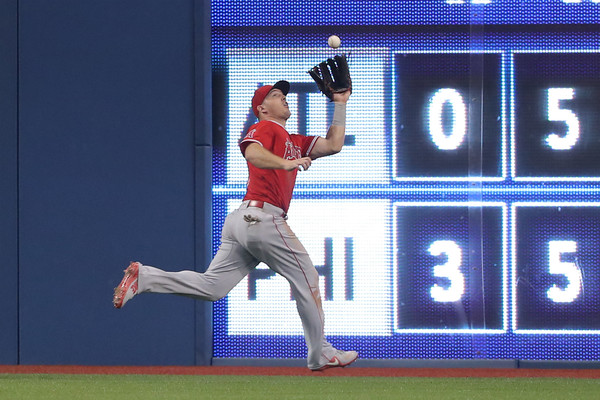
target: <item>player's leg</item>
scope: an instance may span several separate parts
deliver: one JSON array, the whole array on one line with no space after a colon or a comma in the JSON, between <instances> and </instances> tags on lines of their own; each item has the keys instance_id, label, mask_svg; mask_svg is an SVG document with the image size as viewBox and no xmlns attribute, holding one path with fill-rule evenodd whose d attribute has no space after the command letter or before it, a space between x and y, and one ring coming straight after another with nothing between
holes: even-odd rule
<instances>
[{"instance_id":1,"label":"player's leg","mask_svg":"<svg viewBox=\"0 0 600 400\"><path fill-rule=\"evenodd\" d=\"M223 228L220 248L205 273L200 273L193 271L167 272L157 268L143 265L139 263L133 263L126 269L124 278L115 290L113 301L115 307L120 308L136 294L145 292L178 294L200 299L214 301L223 297L258 264L257 260L231 236L231 232L234 228L235 219L228 215Z\"/></svg>"},{"instance_id":2,"label":"player's leg","mask_svg":"<svg viewBox=\"0 0 600 400\"><path fill-rule=\"evenodd\" d=\"M140 266L139 275L139 293L149 292L154 293L168 293L188 296L202 300L215 301L225 297L259 262L239 244L233 241L223 241L218 251L206 272L202 273L191 271L168 272L154 267L144 265Z\"/></svg>"},{"instance_id":3,"label":"player's leg","mask_svg":"<svg viewBox=\"0 0 600 400\"><path fill-rule=\"evenodd\" d=\"M324 316L320 294L318 273L304 247L289 227L283 218L270 215L261 222L256 238L261 238L259 242L253 243L249 241L249 250L276 272L286 278L290 284L303 327L308 351L308 367L312 369L321 369L337 356L339 363L331 366L344 366L355 360L358 355L354 352L339 352L324 339Z\"/></svg>"}]
</instances>

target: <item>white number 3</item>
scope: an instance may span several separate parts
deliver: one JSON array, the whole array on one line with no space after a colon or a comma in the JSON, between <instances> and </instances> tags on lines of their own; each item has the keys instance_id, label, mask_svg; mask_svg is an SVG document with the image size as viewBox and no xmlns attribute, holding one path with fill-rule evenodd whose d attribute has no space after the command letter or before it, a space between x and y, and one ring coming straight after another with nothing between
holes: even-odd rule
<instances>
[{"instance_id":1,"label":"white number 3","mask_svg":"<svg viewBox=\"0 0 600 400\"><path fill-rule=\"evenodd\" d=\"M436 277L447 278L450 282L449 287L445 288L436 284L431 288L430 293L433 300L439 302L455 302L460 300L464 292L464 277L460 270L462 259L462 253L461 248L453 241L443 240L439 240L432 243L428 250L431 255L436 256L443 254L447 255L447 263L434 266L432 274Z\"/></svg>"}]
</instances>

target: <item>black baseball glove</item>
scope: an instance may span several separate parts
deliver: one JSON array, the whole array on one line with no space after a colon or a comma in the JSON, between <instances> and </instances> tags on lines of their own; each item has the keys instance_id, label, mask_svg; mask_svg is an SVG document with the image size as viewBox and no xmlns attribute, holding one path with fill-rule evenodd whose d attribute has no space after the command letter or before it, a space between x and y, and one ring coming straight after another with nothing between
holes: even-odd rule
<instances>
[{"instance_id":1,"label":"black baseball glove","mask_svg":"<svg viewBox=\"0 0 600 400\"><path fill-rule=\"evenodd\" d=\"M337 55L322 62L308 71L308 72L317 84L320 91L328 97L333 102L333 93L341 93L352 89L352 84L346 54Z\"/></svg>"}]
</instances>

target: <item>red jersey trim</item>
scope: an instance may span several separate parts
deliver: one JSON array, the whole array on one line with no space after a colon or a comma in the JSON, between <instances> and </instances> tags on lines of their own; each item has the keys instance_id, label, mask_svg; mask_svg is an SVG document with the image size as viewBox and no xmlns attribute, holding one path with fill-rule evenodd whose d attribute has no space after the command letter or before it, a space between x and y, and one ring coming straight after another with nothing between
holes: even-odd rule
<instances>
[{"instance_id":1,"label":"red jersey trim","mask_svg":"<svg viewBox=\"0 0 600 400\"><path fill-rule=\"evenodd\" d=\"M309 156L313 149L317 141L320 137L321 136L315 136L309 147L306 152L305 156Z\"/></svg>"}]
</instances>

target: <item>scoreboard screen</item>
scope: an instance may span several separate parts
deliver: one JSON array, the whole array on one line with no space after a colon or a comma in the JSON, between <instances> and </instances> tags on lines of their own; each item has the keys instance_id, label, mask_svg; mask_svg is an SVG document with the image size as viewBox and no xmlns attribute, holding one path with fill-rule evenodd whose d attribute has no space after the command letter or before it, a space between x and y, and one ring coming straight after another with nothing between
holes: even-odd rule
<instances>
[{"instance_id":1,"label":"scoreboard screen","mask_svg":"<svg viewBox=\"0 0 600 400\"><path fill-rule=\"evenodd\" d=\"M357 350L364 359L464 359L599 360L600 348L600 0L340 0L327 2L284 0L212 0L214 158L213 163L213 247L216 252L225 216L241 203L248 175L237 142L255 121L250 105L254 89L284 79L292 84L287 98L292 114L285 128L293 134L325 136L333 109L306 71L334 54L348 53L354 89L347 107L346 143L341 153L315 161L309 171L299 172L288 222L307 249L321 277L326 336L335 347ZM306 352L301 324L287 281L261 264L214 306L214 358L305 358ZM342 39L341 49L328 48L326 39L334 33Z\"/></svg>"}]
</instances>

